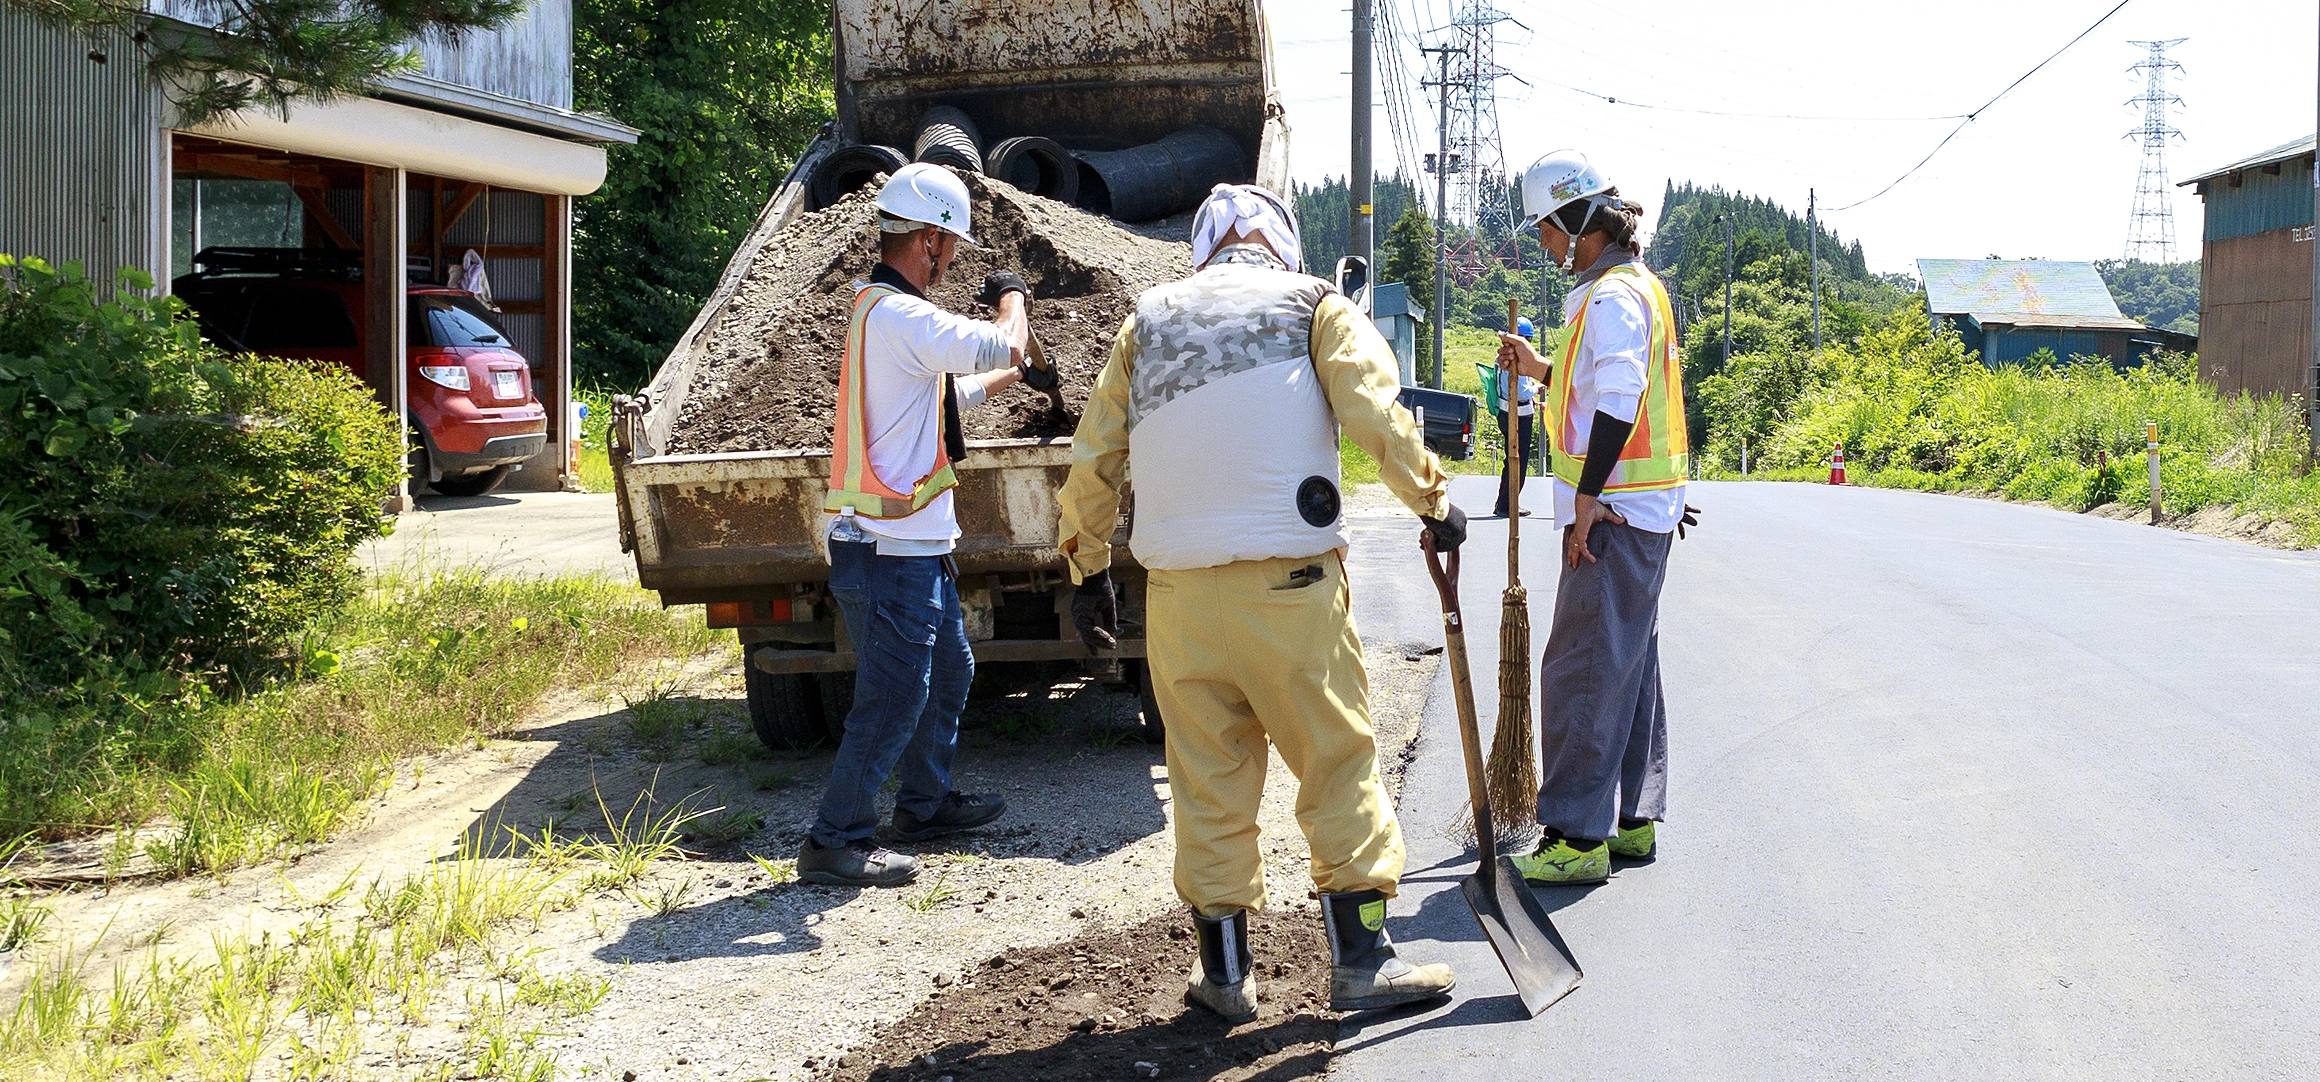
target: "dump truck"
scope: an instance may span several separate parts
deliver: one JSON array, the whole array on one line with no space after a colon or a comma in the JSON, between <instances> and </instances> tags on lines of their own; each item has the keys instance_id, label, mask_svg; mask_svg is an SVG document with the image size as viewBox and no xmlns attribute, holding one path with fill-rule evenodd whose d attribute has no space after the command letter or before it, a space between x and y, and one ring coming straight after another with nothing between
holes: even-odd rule
<instances>
[{"instance_id":1,"label":"dump truck","mask_svg":"<svg viewBox=\"0 0 2320 1082\"><path fill-rule=\"evenodd\" d=\"M880 0L838 0L834 5L836 118L796 163L726 267L715 292L644 390L618 401L610 444L622 546L635 557L640 582L667 606L704 605L710 627L734 629L742 644L749 715L761 740L781 750L836 737L852 701L853 648L827 586L823 504L831 462L828 447L790 447L727 453L668 453L697 376L705 334L769 241L828 198L809 183L828 156L864 146L909 146L927 109L949 105L970 117L986 141L1043 136L1112 168L1137 164L1130 152L1197 125L1237 141L1258 182L1286 191L1287 129L1273 84L1264 21L1257 0L1109 0L1089 8L1037 0L964 0L922 5ZM1058 493L1068 473L1072 447L1067 439L975 440L956 468L961 539L954 555L969 638L982 673L1002 685L1049 678L1076 663L1106 682L1139 687L1144 735L1157 741L1164 729L1145 668L1141 624L1145 576L1125 548L1129 504L1124 505L1114 577L1122 596L1119 650L1097 658L1083 646L1068 617L1073 587L1057 548Z\"/></svg>"}]
</instances>

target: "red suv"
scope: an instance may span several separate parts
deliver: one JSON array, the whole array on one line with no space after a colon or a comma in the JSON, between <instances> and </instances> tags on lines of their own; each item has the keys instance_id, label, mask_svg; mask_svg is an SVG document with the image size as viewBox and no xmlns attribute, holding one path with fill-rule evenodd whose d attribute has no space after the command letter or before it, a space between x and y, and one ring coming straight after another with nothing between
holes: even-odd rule
<instances>
[{"instance_id":1,"label":"red suv","mask_svg":"<svg viewBox=\"0 0 2320 1082\"><path fill-rule=\"evenodd\" d=\"M412 431L411 482L454 497L480 495L497 486L517 464L541 452L547 437L546 412L534 394L532 369L487 307L468 291L414 283L407 289L407 419ZM297 249L207 248L195 257L196 272L175 278L171 289L195 311L204 336L225 348L343 365L359 377L364 374L367 324L359 253Z\"/></svg>"}]
</instances>

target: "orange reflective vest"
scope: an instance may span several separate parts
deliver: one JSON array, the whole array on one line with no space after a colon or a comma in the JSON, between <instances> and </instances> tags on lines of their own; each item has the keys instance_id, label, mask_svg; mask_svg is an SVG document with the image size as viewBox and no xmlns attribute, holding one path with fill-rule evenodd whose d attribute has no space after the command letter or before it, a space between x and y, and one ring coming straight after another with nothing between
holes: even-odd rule
<instances>
[{"instance_id":1,"label":"orange reflective vest","mask_svg":"<svg viewBox=\"0 0 2320 1082\"><path fill-rule=\"evenodd\" d=\"M824 510L838 513L850 508L863 518L898 519L916 512L958 483L947 449L938 438L933 464L906 495L885 485L869 461L863 388L865 328L869 314L877 302L900 291L885 285L868 285L857 293L851 314L841 368L833 437L830 485Z\"/></svg>"},{"instance_id":2,"label":"orange reflective vest","mask_svg":"<svg viewBox=\"0 0 2320 1082\"><path fill-rule=\"evenodd\" d=\"M1551 389L1552 415L1558 419L1551 443L1552 473L1576 488L1586 465L1585 444L1578 440L1568 376L1586 329L1586 318L1595 288L1612 276L1629 279L1649 300L1651 326L1646 360L1647 380L1631 434L1603 489L1605 493L1643 491L1676 487L1687 480L1690 463L1681 370L1670 300L1663 284L1652 272L1638 264L1625 264L1608 269L1579 302L1562 350Z\"/></svg>"}]
</instances>

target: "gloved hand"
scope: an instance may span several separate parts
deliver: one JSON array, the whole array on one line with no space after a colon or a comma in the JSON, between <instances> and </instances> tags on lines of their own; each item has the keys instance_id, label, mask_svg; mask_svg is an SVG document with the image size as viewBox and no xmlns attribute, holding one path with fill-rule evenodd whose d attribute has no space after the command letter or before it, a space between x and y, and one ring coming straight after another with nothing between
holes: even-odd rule
<instances>
[{"instance_id":1,"label":"gloved hand","mask_svg":"<svg viewBox=\"0 0 2320 1082\"><path fill-rule=\"evenodd\" d=\"M1434 551L1445 555L1456 550L1467 537L1466 514L1452 503L1442 519L1420 518L1426 532L1432 539Z\"/></svg>"},{"instance_id":2,"label":"gloved hand","mask_svg":"<svg viewBox=\"0 0 2320 1082\"><path fill-rule=\"evenodd\" d=\"M1021 292L1027 305L1032 298L1031 290L1020 275L1011 271L999 271L986 276L982 289L977 298L979 302L988 306L995 307L1007 292Z\"/></svg>"},{"instance_id":3,"label":"gloved hand","mask_svg":"<svg viewBox=\"0 0 2320 1082\"><path fill-rule=\"evenodd\" d=\"M1086 577L1076 588L1071 611L1074 625L1092 654L1117 649L1117 598L1107 569Z\"/></svg>"},{"instance_id":4,"label":"gloved hand","mask_svg":"<svg viewBox=\"0 0 2320 1082\"><path fill-rule=\"evenodd\" d=\"M1690 505L1685 504L1682 518L1678 522L1676 529L1679 540L1684 539L1686 527L1697 527L1699 509Z\"/></svg>"},{"instance_id":5,"label":"gloved hand","mask_svg":"<svg viewBox=\"0 0 2320 1082\"><path fill-rule=\"evenodd\" d=\"M1060 376L1052 369L1043 369L1027 362L1022 367L1022 382L1031 389L1043 392L1052 391L1060 385Z\"/></svg>"}]
</instances>

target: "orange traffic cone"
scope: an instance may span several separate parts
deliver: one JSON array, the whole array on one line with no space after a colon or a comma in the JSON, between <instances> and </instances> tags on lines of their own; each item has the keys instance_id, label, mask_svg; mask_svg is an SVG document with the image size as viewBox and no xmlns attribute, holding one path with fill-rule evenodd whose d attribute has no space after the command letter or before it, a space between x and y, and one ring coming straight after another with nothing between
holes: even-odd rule
<instances>
[{"instance_id":1,"label":"orange traffic cone","mask_svg":"<svg viewBox=\"0 0 2320 1082\"><path fill-rule=\"evenodd\" d=\"M1831 463L1830 477L1828 483L1832 485L1847 485L1844 458L1844 453L1841 443L1835 448Z\"/></svg>"}]
</instances>

